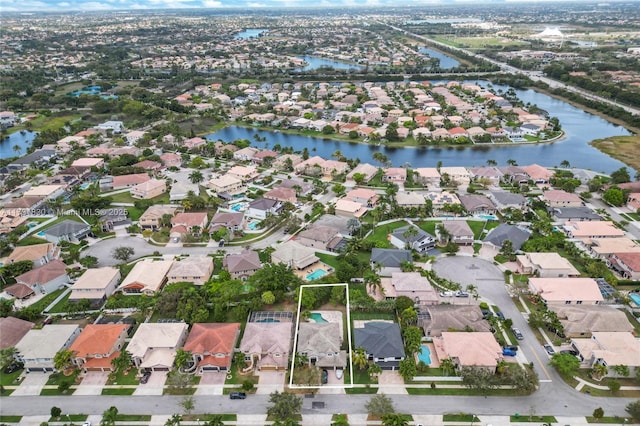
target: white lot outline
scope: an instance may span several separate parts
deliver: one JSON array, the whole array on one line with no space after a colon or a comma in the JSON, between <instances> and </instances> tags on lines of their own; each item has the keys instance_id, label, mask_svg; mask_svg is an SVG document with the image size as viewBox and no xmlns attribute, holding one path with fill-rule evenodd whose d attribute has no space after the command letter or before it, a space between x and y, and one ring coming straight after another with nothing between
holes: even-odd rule
<instances>
[{"instance_id":1,"label":"white lot outline","mask_svg":"<svg viewBox=\"0 0 640 426\"><path fill-rule=\"evenodd\" d=\"M328 389L338 389L353 388L353 367L351 355L352 351L351 342L350 300L349 302L348 283L342 283L340 284L306 284L300 286L300 295L298 305L296 323L296 330L294 338L293 353L291 364L291 373L289 383L289 388L308 389L319 389L323 388ZM336 286L345 286L346 308L347 334L348 346L347 358L350 375L350 383L341 385L326 385L314 386L293 384L294 371L295 365L295 360L297 353L297 345L299 326L301 314L301 295L305 288L318 287L333 287Z\"/></svg>"}]
</instances>

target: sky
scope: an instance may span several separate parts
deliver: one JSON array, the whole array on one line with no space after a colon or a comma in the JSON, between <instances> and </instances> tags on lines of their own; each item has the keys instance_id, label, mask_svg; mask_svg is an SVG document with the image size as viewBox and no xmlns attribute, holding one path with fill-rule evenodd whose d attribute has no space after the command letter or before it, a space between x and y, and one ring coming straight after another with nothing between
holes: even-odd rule
<instances>
[{"instance_id":1,"label":"sky","mask_svg":"<svg viewBox=\"0 0 640 426\"><path fill-rule=\"evenodd\" d=\"M445 4L452 2L445 0L321 0L311 2L305 0L0 0L0 12L16 12L55 11L59 12L82 11L129 10L147 10L193 8L253 8L251 9L282 7L310 7L379 6L402 6L423 5L436 3ZM494 2L502 0L481 0L481 2Z\"/></svg>"}]
</instances>

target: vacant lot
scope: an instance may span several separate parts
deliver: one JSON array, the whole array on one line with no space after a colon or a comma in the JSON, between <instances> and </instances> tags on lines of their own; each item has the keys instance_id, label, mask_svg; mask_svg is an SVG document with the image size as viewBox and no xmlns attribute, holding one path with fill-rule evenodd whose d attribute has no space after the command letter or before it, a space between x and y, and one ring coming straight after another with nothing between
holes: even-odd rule
<instances>
[{"instance_id":1,"label":"vacant lot","mask_svg":"<svg viewBox=\"0 0 640 426\"><path fill-rule=\"evenodd\" d=\"M632 136L621 136L595 140L591 142L593 146L610 156L621 161L635 170L640 170L640 136L636 135Z\"/></svg>"}]
</instances>

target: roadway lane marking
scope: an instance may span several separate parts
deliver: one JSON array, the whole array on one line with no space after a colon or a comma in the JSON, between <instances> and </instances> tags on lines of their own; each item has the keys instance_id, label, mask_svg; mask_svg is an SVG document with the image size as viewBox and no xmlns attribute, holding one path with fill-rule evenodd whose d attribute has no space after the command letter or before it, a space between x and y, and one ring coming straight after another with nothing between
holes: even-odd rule
<instances>
[{"instance_id":1,"label":"roadway lane marking","mask_svg":"<svg viewBox=\"0 0 640 426\"><path fill-rule=\"evenodd\" d=\"M551 378L547 370L545 365L540 359L536 353L534 349L530 344L529 347L533 355L540 364L544 373L549 381L551 381Z\"/></svg>"}]
</instances>

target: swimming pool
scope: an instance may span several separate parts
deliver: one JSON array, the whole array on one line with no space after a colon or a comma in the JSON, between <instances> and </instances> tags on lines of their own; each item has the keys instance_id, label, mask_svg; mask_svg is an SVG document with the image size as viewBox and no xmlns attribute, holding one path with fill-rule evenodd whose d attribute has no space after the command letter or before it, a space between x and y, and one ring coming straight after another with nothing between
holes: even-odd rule
<instances>
[{"instance_id":1,"label":"swimming pool","mask_svg":"<svg viewBox=\"0 0 640 426\"><path fill-rule=\"evenodd\" d=\"M267 319L263 319L255 321L255 322L264 323L279 323L280 321L276 319L270 318L265 318Z\"/></svg>"},{"instance_id":2,"label":"swimming pool","mask_svg":"<svg viewBox=\"0 0 640 426\"><path fill-rule=\"evenodd\" d=\"M431 365L431 356L430 358L431 353L429 347L426 345L421 345L420 350L418 354L418 358L420 362L422 362L427 365Z\"/></svg>"},{"instance_id":3,"label":"swimming pool","mask_svg":"<svg viewBox=\"0 0 640 426\"><path fill-rule=\"evenodd\" d=\"M249 221L248 225L247 225L250 230L254 230L257 229L258 226L260 222L261 221L255 220L250 222Z\"/></svg>"},{"instance_id":4,"label":"swimming pool","mask_svg":"<svg viewBox=\"0 0 640 426\"><path fill-rule=\"evenodd\" d=\"M317 279L318 279L327 274L327 273L328 272L323 269L318 269L307 275L306 276L307 281L311 281Z\"/></svg>"},{"instance_id":5,"label":"swimming pool","mask_svg":"<svg viewBox=\"0 0 640 426\"><path fill-rule=\"evenodd\" d=\"M242 203L238 203L231 206L230 209L236 212L241 211L243 206Z\"/></svg>"},{"instance_id":6,"label":"swimming pool","mask_svg":"<svg viewBox=\"0 0 640 426\"><path fill-rule=\"evenodd\" d=\"M45 231L41 231L36 234L39 237L44 237L45 235Z\"/></svg>"},{"instance_id":7,"label":"swimming pool","mask_svg":"<svg viewBox=\"0 0 640 426\"><path fill-rule=\"evenodd\" d=\"M34 222L29 222L27 225L28 228L32 228L38 225L38 223Z\"/></svg>"},{"instance_id":8,"label":"swimming pool","mask_svg":"<svg viewBox=\"0 0 640 426\"><path fill-rule=\"evenodd\" d=\"M328 323L328 321L322 317L321 313L315 312L310 314L310 317L314 322L319 323Z\"/></svg>"},{"instance_id":9,"label":"swimming pool","mask_svg":"<svg viewBox=\"0 0 640 426\"><path fill-rule=\"evenodd\" d=\"M481 214L477 216L479 217L478 218L489 221L493 221L498 220L496 216L495 215L487 214Z\"/></svg>"},{"instance_id":10,"label":"swimming pool","mask_svg":"<svg viewBox=\"0 0 640 426\"><path fill-rule=\"evenodd\" d=\"M89 182L88 183L84 183L81 185L80 185L79 189L81 190L85 190L91 186L93 184Z\"/></svg>"},{"instance_id":11,"label":"swimming pool","mask_svg":"<svg viewBox=\"0 0 640 426\"><path fill-rule=\"evenodd\" d=\"M640 307L640 293L630 293L629 296L633 301L634 303Z\"/></svg>"}]
</instances>

